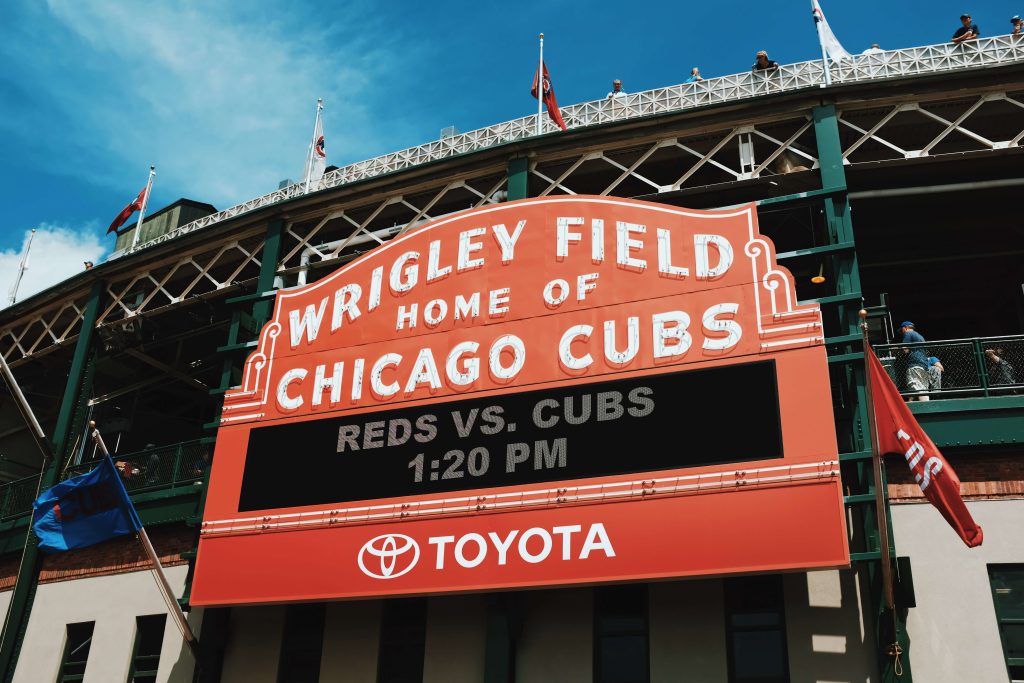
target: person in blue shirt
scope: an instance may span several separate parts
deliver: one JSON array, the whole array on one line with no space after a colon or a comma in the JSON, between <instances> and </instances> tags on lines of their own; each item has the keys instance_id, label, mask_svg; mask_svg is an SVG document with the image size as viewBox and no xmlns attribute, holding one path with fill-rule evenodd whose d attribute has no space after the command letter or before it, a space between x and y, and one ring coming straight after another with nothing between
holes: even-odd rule
<instances>
[{"instance_id":1,"label":"person in blue shirt","mask_svg":"<svg viewBox=\"0 0 1024 683\"><path fill-rule=\"evenodd\" d=\"M924 401L928 400L927 393L929 389L929 372L928 351L923 345L909 348L904 348L907 362L906 381L909 391L919 393L915 400ZM924 337L915 330L914 322L904 321L899 328L902 334L902 343L909 344L920 344L925 342Z\"/></svg>"},{"instance_id":2,"label":"person in blue shirt","mask_svg":"<svg viewBox=\"0 0 1024 683\"><path fill-rule=\"evenodd\" d=\"M688 83L699 82L704 80L699 71L699 67L693 67L691 70L691 76L683 83Z\"/></svg>"}]
</instances>

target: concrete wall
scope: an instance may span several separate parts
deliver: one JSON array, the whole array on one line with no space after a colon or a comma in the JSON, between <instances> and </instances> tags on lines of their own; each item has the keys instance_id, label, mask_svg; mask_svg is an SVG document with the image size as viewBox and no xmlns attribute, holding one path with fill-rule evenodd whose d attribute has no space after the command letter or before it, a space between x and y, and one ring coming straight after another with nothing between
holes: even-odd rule
<instances>
[{"instance_id":1,"label":"concrete wall","mask_svg":"<svg viewBox=\"0 0 1024 683\"><path fill-rule=\"evenodd\" d=\"M379 600L330 603L326 606L325 629L320 674L320 680L341 683L371 683L376 682L379 638L382 604Z\"/></svg>"},{"instance_id":2,"label":"concrete wall","mask_svg":"<svg viewBox=\"0 0 1024 683\"><path fill-rule=\"evenodd\" d=\"M483 595L459 595L432 598L428 600L427 626L424 661L423 683L476 683L483 679L487 628L485 599Z\"/></svg>"},{"instance_id":3,"label":"concrete wall","mask_svg":"<svg viewBox=\"0 0 1024 683\"><path fill-rule=\"evenodd\" d=\"M526 605L521 634L517 642L516 680L542 683L590 683L592 679L592 641L593 637L592 616L593 595L591 589L563 589L557 590L532 591L526 595Z\"/></svg>"},{"instance_id":4,"label":"concrete wall","mask_svg":"<svg viewBox=\"0 0 1024 683\"><path fill-rule=\"evenodd\" d=\"M723 601L723 586L719 579L654 583L649 586L649 630L651 683L680 681L680 672L686 672L687 680L700 681L725 681L727 677L726 640Z\"/></svg>"},{"instance_id":5,"label":"concrete wall","mask_svg":"<svg viewBox=\"0 0 1024 683\"><path fill-rule=\"evenodd\" d=\"M259 607L231 608L229 630L222 670L222 683L276 683L286 607L281 605Z\"/></svg>"},{"instance_id":6,"label":"concrete wall","mask_svg":"<svg viewBox=\"0 0 1024 683\"><path fill-rule=\"evenodd\" d=\"M84 679L84 683L102 683L127 680L136 632L136 617L168 612L150 571L128 573L44 584L38 587L14 678L14 683L34 683L56 679L64 649L67 624L94 621L95 625ZM185 683L192 680L193 662L170 616L167 617L157 683ZM173 592L182 593L188 567L178 566L165 570ZM189 617L195 631L201 618L198 612Z\"/></svg>"},{"instance_id":7,"label":"concrete wall","mask_svg":"<svg viewBox=\"0 0 1024 683\"><path fill-rule=\"evenodd\" d=\"M865 619L863 596L867 594L859 572L851 570L827 570L783 575L786 617L786 627L790 677L792 683L871 683L878 680L873 627L869 619Z\"/></svg>"},{"instance_id":8,"label":"concrete wall","mask_svg":"<svg viewBox=\"0 0 1024 683\"><path fill-rule=\"evenodd\" d=\"M1024 563L1024 501L1019 500L969 502L967 507L984 532L983 546L968 549L936 510L929 504L893 505L892 512L896 547L899 555L910 555L917 606L909 611L907 628L911 639L909 655L915 681L1007 681L1007 675L986 565L996 563Z\"/></svg>"}]
</instances>

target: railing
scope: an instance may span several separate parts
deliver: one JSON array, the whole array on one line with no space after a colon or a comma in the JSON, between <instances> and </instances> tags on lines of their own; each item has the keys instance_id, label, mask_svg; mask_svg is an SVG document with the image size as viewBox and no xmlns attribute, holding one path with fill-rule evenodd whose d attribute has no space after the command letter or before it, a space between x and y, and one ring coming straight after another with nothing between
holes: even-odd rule
<instances>
[{"instance_id":1,"label":"railing","mask_svg":"<svg viewBox=\"0 0 1024 683\"><path fill-rule=\"evenodd\" d=\"M748 72L640 92L617 98L599 100L563 107L560 112L570 129L684 110L711 104L741 100L770 94L818 87L824 83L822 61L812 60L783 66L769 74ZM857 55L829 66L834 85L1000 65L1024 60L1024 38L1007 35L956 44L950 43L886 51L868 55ZM326 174L309 191L329 189L438 160L530 137L536 134L537 114L430 142L349 165ZM251 211L306 194L305 183L297 183L197 220L118 254L122 256L175 238ZM542 118L542 134L558 130L545 114Z\"/></svg>"},{"instance_id":2,"label":"railing","mask_svg":"<svg viewBox=\"0 0 1024 683\"><path fill-rule=\"evenodd\" d=\"M33 502L36 496L40 475L36 474L25 478L13 481L0 485L0 519L6 519L21 516L31 511Z\"/></svg>"},{"instance_id":3,"label":"railing","mask_svg":"<svg viewBox=\"0 0 1024 683\"><path fill-rule=\"evenodd\" d=\"M1024 393L1024 335L1019 336L958 339L909 344L892 344L874 346L876 353L903 395L907 397L927 397L931 400ZM915 373L921 382L927 382L927 390L915 389L911 386ZM937 358L942 370L933 365L920 366L930 358Z\"/></svg>"},{"instance_id":4,"label":"railing","mask_svg":"<svg viewBox=\"0 0 1024 683\"><path fill-rule=\"evenodd\" d=\"M205 438L197 440L168 445L126 454L114 454L112 457L128 492L133 493L163 488L174 485L201 482L208 468L212 455L214 438ZM82 474L97 466L95 460L67 468L61 476L62 480Z\"/></svg>"}]
</instances>

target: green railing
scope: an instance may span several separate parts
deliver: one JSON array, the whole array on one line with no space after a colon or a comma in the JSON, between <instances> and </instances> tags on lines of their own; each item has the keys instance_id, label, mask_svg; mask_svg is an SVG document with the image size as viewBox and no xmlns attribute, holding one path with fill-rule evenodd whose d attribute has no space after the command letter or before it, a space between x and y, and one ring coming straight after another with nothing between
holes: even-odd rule
<instances>
[{"instance_id":1,"label":"green railing","mask_svg":"<svg viewBox=\"0 0 1024 683\"><path fill-rule=\"evenodd\" d=\"M211 437L185 442L150 448L142 451L111 455L129 493L141 492L202 481L209 466L215 439ZM93 460L67 468L60 478L65 480L86 472L96 466L97 461Z\"/></svg>"},{"instance_id":2,"label":"green railing","mask_svg":"<svg viewBox=\"0 0 1024 683\"><path fill-rule=\"evenodd\" d=\"M904 396L913 397L927 397L931 400L1024 393L1024 335L932 341L919 343L876 345L875 352ZM910 388L910 371L915 363L919 365L922 358L937 358L941 369L931 365L920 374L921 380L927 383L927 390Z\"/></svg>"},{"instance_id":3,"label":"green railing","mask_svg":"<svg viewBox=\"0 0 1024 683\"><path fill-rule=\"evenodd\" d=\"M0 485L0 519L5 519L22 516L32 510L32 504L36 496L40 475L37 474Z\"/></svg>"}]
</instances>

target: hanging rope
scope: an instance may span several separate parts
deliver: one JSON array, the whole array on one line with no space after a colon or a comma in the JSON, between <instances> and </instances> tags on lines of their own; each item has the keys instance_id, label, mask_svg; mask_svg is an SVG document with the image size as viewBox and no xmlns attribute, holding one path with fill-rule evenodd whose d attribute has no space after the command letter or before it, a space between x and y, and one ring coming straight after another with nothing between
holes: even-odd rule
<instances>
[{"instance_id":1,"label":"hanging rope","mask_svg":"<svg viewBox=\"0 0 1024 683\"><path fill-rule=\"evenodd\" d=\"M903 673L903 669L901 660L901 656L904 651L898 642L894 642L889 646L888 654L894 658L893 669L896 677L902 677Z\"/></svg>"}]
</instances>

